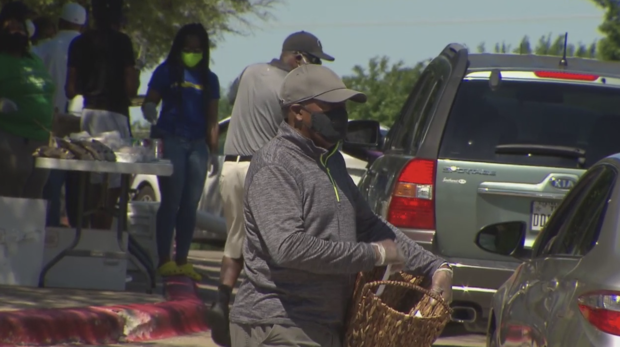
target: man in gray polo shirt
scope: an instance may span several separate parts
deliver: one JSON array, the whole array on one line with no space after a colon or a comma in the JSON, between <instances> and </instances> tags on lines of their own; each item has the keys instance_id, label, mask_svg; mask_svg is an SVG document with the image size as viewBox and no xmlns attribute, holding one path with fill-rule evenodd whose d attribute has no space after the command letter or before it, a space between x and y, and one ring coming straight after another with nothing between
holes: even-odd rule
<instances>
[{"instance_id":1,"label":"man in gray polo shirt","mask_svg":"<svg viewBox=\"0 0 620 347\"><path fill-rule=\"evenodd\" d=\"M451 302L452 271L447 263L414 242L396 228L373 213L349 175L343 158L338 150L340 142L345 138L348 121L346 101L365 102L367 95L348 89L334 72L323 66L305 65L291 71L283 82L280 97L288 122L282 123L275 138L253 155L249 168L245 188L245 214L247 239L243 249L247 279L241 285L230 314L232 347L280 346L341 347L346 309L351 299L356 273L372 270L375 266L396 265L410 272L432 279L432 289Z\"/></svg>"},{"instance_id":2,"label":"man in gray polo shirt","mask_svg":"<svg viewBox=\"0 0 620 347\"><path fill-rule=\"evenodd\" d=\"M289 35L284 41L280 58L267 63L261 63L248 66L234 82L229 93L229 101L234 104L224 148L225 159L220 179L220 188L227 227L227 237L220 275L220 284L218 288L218 298L207 316L214 342L224 346L230 346L230 339L228 319L228 310L232 289L237 281L243 266L242 249L245 233L243 202L243 192L246 173L253 154L275 136L279 126L283 119L280 107L278 93L283 80L290 70L304 64L321 64L321 60L334 61L333 57L324 53L320 42L317 37L307 32L301 31Z\"/></svg>"}]
</instances>

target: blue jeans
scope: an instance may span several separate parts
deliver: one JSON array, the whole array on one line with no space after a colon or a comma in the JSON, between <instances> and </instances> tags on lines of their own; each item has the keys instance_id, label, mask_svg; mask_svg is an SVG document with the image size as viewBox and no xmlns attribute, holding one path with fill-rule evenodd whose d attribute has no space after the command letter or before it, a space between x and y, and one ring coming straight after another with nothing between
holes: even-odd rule
<instances>
[{"instance_id":1,"label":"blue jeans","mask_svg":"<svg viewBox=\"0 0 620 347\"><path fill-rule=\"evenodd\" d=\"M193 141L175 136L167 135L163 138L163 158L170 160L173 166L173 175L166 177L158 177L161 199L161 203L157 215L157 221L156 232L159 260L169 258L173 234L176 227L176 260L187 260L195 228L197 208L202 195L206 179L209 154L205 139Z\"/></svg>"},{"instance_id":2,"label":"blue jeans","mask_svg":"<svg viewBox=\"0 0 620 347\"><path fill-rule=\"evenodd\" d=\"M60 227L61 211L61 196L62 188L65 183L67 175L66 171L58 170L50 170L48 179L43 191L43 198L48 200L46 222L46 226L55 227Z\"/></svg>"}]
</instances>

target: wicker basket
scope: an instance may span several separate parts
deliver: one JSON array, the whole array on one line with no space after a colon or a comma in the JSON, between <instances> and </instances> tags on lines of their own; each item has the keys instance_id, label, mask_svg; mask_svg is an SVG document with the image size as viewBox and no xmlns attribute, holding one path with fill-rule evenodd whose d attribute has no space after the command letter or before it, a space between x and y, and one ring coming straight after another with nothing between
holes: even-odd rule
<instances>
[{"instance_id":1,"label":"wicker basket","mask_svg":"<svg viewBox=\"0 0 620 347\"><path fill-rule=\"evenodd\" d=\"M430 347L439 336L450 319L451 310L440 296L419 286L424 282L424 278L416 277L403 273L397 273L391 276L389 281L377 281L382 275L381 269L372 272L360 274L357 279L353 299L353 304L349 313L344 347L384 347L409 346ZM375 294L381 285L386 286L380 297ZM438 301L432 306L432 299ZM416 316L418 310L422 317Z\"/></svg>"}]
</instances>

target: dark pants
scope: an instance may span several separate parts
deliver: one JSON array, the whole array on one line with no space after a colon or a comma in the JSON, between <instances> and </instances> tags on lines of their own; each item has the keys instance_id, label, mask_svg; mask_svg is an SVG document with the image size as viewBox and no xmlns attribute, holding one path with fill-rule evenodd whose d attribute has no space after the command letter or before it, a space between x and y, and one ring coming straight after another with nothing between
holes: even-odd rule
<instances>
[{"instance_id":1,"label":"dark pants","mask_svg":"<svg viewBox=\"0 0 620 347\"><path fill-rule=\"evenodd\" d=\"M341 337L339 333L326 327L309 323L301 326L265 325L249 326L230 323L231 347L255 347L259 346L264 347L301 347L341 347Z\"/></svg>"},{"instance_id":2,"label":"dark pants","mask_svg":"<svg viewBox=\"0 0 620 347\"><path fill-rule=\"evenodd\" d=\"M158 177L159 186L161 195L161 201L157 216L156 232L158 255L160 259L169 258L173 234L176 228L176 259L186 259L190 248L196 223L196 214L205 184L209 154L205 140L191 141L175 136L165 136L163 142L163 152L164 158L170 160L173 166L173 175L166 177Z\"/></svg>"}]
</instances>

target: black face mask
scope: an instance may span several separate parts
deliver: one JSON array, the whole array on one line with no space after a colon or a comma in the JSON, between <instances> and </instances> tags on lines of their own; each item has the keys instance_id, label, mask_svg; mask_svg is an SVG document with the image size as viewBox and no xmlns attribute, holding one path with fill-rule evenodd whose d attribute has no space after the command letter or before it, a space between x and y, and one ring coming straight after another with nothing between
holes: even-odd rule
<instances>
[{"instance_id":1,"label":"black face mask","mask_svg":"<svg viewBox=\"0 0 620 347\"><path fill-rule=\"evenodd\" d=\"M20 33L13 33L3 32L0 36L0 41L4 42L4 46L5 46L7 50L12 51L22 50L26 48L28 44L28 37Z\"/></svg>"},{"instance_id":2,"label":"black face mask","mask_svg":"<svg viewBox=\"0 0 620 347\"><path fill-rule=\"evenodd\" d=\"M324 112L311 112L311 118L312 124L311 129L323 137L327 141L331 143L336 143L345 139L348 122L348 112L343 107Z\"/></svg>"}]
</instances>

